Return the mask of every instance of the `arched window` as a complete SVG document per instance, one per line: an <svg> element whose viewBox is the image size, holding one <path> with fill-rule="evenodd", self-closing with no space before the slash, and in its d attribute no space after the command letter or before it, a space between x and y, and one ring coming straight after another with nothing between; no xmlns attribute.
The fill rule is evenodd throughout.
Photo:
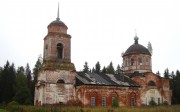
<svg viewBox="0 0 180 112"><path fill-rule="evenodd" d="M134 64L134 57L132 57L131 60L131 66L135 65Z"/></svg>
<svg viewBox="0 0 180 112"><path fill-rule="evenodd" d="M134 107L135 105L135 97L131 97L131 106Z"/></svg>
<svg viewBox="0 0 180 112"><path fill-rule="evenodd" d="M138 57L138 65L142 65L142 58L140 57Z"/></svg>
<svg viewBox="0 0 180 112"><path fill-rule="evenodd" d="M57 46L57 57L58 59L62 59L63 57L63 45L60 43L58 43Z"/></svg>
<svg viewBox="0 0 180 112"><path fill-rule="evenodd" d="M128 62L126 58L125 60L125 65L123 66L128 66Z"/></svg>
<svg viewBox="0 0 180 112"><path fill-rule="evenodd" d="M131 94L130 92L130 106L134 107L135 105L136 107L136 94L132 92Z"/></svg>
<svg viewBox="0 0 180 112"><path fill-rule="evenodd" d="M155 82L153 81L149 81L148 86L156 86Z"/></svg>
<svg viewBox="0 0 180 112"><path fill-rule="evenodd" d="M63 79L59 79L57 82L57 83L64 84L65 83Z"/></svg>

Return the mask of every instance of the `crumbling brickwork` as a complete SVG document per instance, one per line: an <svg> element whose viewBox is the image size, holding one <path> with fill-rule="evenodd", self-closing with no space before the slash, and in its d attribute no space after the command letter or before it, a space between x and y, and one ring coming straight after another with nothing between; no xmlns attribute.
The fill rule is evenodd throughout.
<svg viewBox="0 0 180 112"><path fill-rule="evenodd" d="M38 102L40 102L41 105L50 104L67 104L67 102L71 100L75 100L75 87L74 89L75 79L76 74L77 73L64 70L52 70L54 71L48 70L43 71L39 73L38 78L38 84L36 85L35 96L35 103Z"/></svg>
<svg viewBox="0 0 180 112"><path fill-rule="evenodd" d="M116 98L118 100L119 104L119 106L130 106L132 105L132 101L131 98L134 98L134 106L140 106L141 104L140 97L140 93L138 89L138 88L123 87L107 86L100 86L96 85L92 86L85 85L81 86L78 86L76 90L76 92L78 99L82 102L83 106L86 106L91 107L92 105L91 98L94 97L95 99L95 106L99 106L101 107L103 102L102 101L102 97L105 97L106 99L106 104L104 104L108 107L110 107L112 106L113 98Z"/></svg>

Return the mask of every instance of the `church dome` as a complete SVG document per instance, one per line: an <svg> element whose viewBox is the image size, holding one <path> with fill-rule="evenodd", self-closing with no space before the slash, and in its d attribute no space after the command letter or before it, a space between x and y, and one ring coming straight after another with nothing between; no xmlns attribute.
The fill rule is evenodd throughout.
<svg viewBox="0 0 180 112"><path fill-rule="evenodd" d="M68 28L65 24L65 23L60 20L59 15L59 3L58 5L58 9L57 16L56 20L52 21L48 26L48 27L51 26L65 26L68 30Z"/></svg>
<svg viewBox="0 0 180 112"><path fill-rule="evenodd" d="M151 56L151 54L147 48L142 45L138 44L138 37L136 36L134 37L135 43L129 47L123 55L123 57L126 56L134 54L146 54Z"/></svg>
<svg viewBox="0 0 180 112"><path fill-rule="evenodd" d="M62 22L58 17L57 19L51 22L48 26L48 27L51 26L65 26L67 29L67 27L64 22Z"/></svg>

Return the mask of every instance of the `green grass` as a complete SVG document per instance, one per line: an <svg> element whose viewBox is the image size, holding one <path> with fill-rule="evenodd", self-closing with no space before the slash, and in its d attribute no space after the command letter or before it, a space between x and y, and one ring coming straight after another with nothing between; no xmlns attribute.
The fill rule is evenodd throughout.
<svg viewBox="0 0 180 112"><path fill-rule="evenodd" d="M0 112L180 112L180 105L173 105L171 106L162 106L146 107L126 107L110 108L108 107L104 108L100 107L90 108L72 107L43 107L27 106L15 106L7 107L7 111L1 109Z"/></svg>
<svg viewBox="0 0 180 112"><path fill-rule="evenodd" d="M0 109L0 112L8 112L6 110L2 109Z"/></svg>

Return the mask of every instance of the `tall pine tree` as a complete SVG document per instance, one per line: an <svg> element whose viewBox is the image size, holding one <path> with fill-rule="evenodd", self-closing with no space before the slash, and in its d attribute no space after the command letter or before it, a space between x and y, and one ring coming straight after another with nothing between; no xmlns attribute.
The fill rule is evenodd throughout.
<svg viewBox="0 0 180 112"><path fill-rule="evenodd" d="M107 68L107 73L112 74L116 73L115 72L113 65L113 63L111 61Z"/></svg>
<svg viewBox="0 0 180 112"><path fill-rule="evenodd" d="M26 67L25 74L27 78L28 87L31 88L32 81L31 72L29 65L29 63L27 63Z"/></svg>
<svg viewBox="0 0 180 112"><path fill-rule="evenodd" d="M42 58L43 57L39 56L37 61L36 62L35 66L33 70L34 78L34 83L37 83L37 78L38 72L40 69L42 65Z"/></svg>
<svg viewBox="0 0 180 112"><path fill-rule="evenodd" d="M14 98L15 102L16 101L20 104L32 104L32 100L33 102L30 90L28 87L28 82L25 74L24 73L24 69L23 67L19 67L17 71L16 84L15 88L16 92Z"/></svg>
<svg viewBox="0 0 180 112"><path fill-rule="evenodd" d="M83 72L88 73L89 71L89 67L87 62L86 61L84 67Z"/></svg>
<svg viewBox="0 0 180 112"><path fill-rule="evenodd" d="M95 66L95 73L100 73L101 67L99 61L98 61Z"/></svg>
<svg viewBox="0 0 180 112"><path fill-rule="evenodd" d="M35 85L37 82L37 76L40 69L42 65L42 58L43 57L39 56L37 61L36 62L35 67L33 69L34 80L33 80L32 84L31 93L34 100Z"/></svg>
<svg viewBox="0 0 180 112"><path fill-rule="evenodd" d="M95 73L95 70L93 66L92 71L92 73Z"/></svg>
<svg viewBox="0 0 180 112"><path fill-rule="evenodd" d="M116 74L121 74L122 71L119 64L117 65Z"/></svg>
<svg viewBox="0 0 180 112"><path fill-rule="evenodd" d="M169 79L169 69L167 69L169 68L165 69L164 74L164 78Z"/></svg>
<svg viewBox="0 0 180 112"><path fill-rule="evenodd" d="M27 79L27 85L31 93L32 98L34 98L34 83L32 79L32 76L30 68L29 63L27 63L25 72Z"/></svg>
<svg viewBox="0 0 180 112"><path fill-rule="evenodd" d="M102 70L102 73L105 74L106 74L107 70L106 72L106 67L104 66Z"/></svg>
<svg viewBox="0 0 180 112"><path fill-rule="evenodd" d="M7 103L11 101L14 96L15 92L14 86L15 84L16 73L15 69L14 64L9 65L11 64L7 61L5 65L3 71L2 69L1 80L1 85L2 83L1 87L2 85L1 92L2 92L1 95L1 102Z"/></svg>
<svg viewBox="0 0 180 112"><path fill-rule="evenodd" d="M175 85L174 91L174 95L177 100L177 103L180 103L180 71L178 69L176 72Z"/></svg>

